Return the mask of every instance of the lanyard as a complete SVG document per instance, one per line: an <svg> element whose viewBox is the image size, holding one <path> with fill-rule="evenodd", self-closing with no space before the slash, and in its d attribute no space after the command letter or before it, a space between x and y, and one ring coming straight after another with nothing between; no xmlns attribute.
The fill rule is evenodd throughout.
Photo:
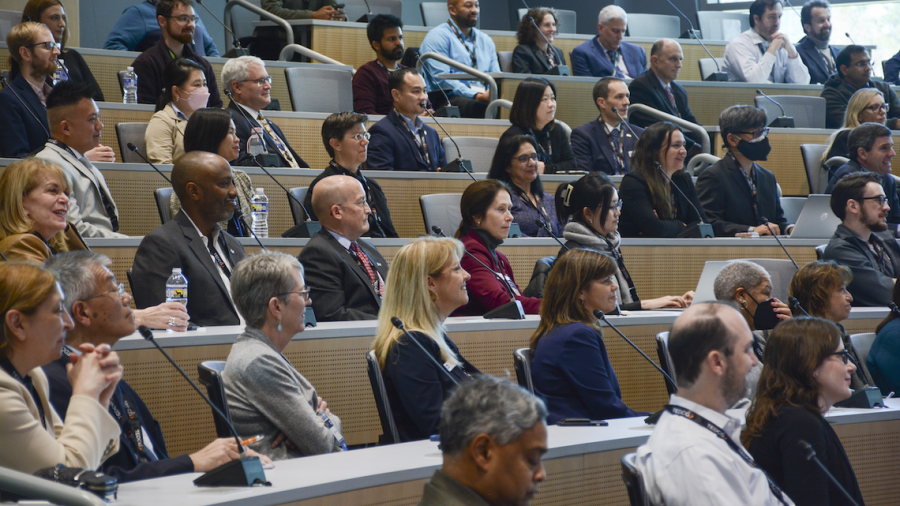
<svg viewBox="0 0 900 506"><path fill-rule="evenodd" d="M29 392L38 409L40 420L42 425L45 430L47 429L45 413L42 402L33 383L33 382L29 376L23 378L16 370L9 359L5 359L0 364L1 367L16 380L23 384Z"/></svg>
<svg viewBox="0 0 900 506"><path fill-rule="evenodd" d="M471 32L472 36L472 43L473 49L470 49L466 43L464 38L462 34L452 22L449 19L447 22L450 27L470 56L472 61L472 67L477 69L477 58L474 49L476 46L476 35L475 31Z"/></svg>
<svg viewBox="0 0 900 506"><path fill-rule="evenodd" d="M759 216L757 190L757 186L748 173L744 172L742 168L732 153L729 153L737 166L737 170L743 175L750 191L751 203L753 209L755 224L760 224L761 222ZM750 169L754 171L754 178L756 174L755 169Z"/></svg>
<svg viewBox="0 0 900 506"><path fill-rule="evenodd" d="M535 139L538 150L541 152L541 161L547 163L551 161L552 153L552 143L550 140L549 132L546 136L541 135L544 131L536 132L530 127L527 134L531 136ZM543 141L541 137L545 137L547 142L547 147L545 148L541 141Z"/></svg>
<svg viewBox="0 0 900 506"><path fill-rule="evenodd" d="M534 197L538 203L537 207L528 197L525 192L519 192L519 197L525 205L533 209L538 212L547 223L547 224L552 226L549 215L545 208L543 204L543 200L537 196Z"/></svg>
<svg viewBox="0 0 900 506"><path fill-rule="evenodd" d="M420 129L421 137L414 133L407 122L395 108L392 111L398 118L407 130L412 136L426 165L430 167L430 159L427 142L425 138L425 134L424 129Z"/></svg>
<svg viewBox="0 0 900 506"><path fill-rule="evenodd" d="M225 273L226 277L230 278L231 274L231 271L215 247L214 242L211 237L208 240L208 248L214 259L221 270ZM224 240L221 229L215 242L227 252L228 247Z"/></svg>
<svg viewBox="0 0 900 506"><path fill-rule="evenodd" d="M607 124L603 122L604 129L607 135L616 157L620 172L624 173L624 132L618 128L614 129L619 132L617 137L617 141L613 140L612 132L609 128Z"/></svg>
<svg viewBox="0 0 900 506"><path fill-rule="evenodd" d="M619 247L614 247L607 237L598 234L606 243L614 258L624 279L628 285L629 292L634 303L640 301L635 286L629 273L624 263L624 259Z"/></svg>

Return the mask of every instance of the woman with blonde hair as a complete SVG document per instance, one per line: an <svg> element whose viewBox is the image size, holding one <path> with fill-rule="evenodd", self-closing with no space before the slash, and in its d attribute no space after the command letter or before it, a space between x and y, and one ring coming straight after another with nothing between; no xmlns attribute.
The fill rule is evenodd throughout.
<svg viewBox="0 0 900 506"><path fill-rule="evenodd" d="M464 251L461 241L449 238L421 237L413 240L400 249L391 266L379 315L376 338L373 346L381 368L392 412L401 441L425 439L438 432L441 406L456 384L479 371L461 356L456 345L447 337L443 322L456 309L469 301L465 282L471 277L461 266L459 260ZM392 324L391 317L399 317L409 333L418 344L409 342L409 338ZM423 347L434 360L443 365L444 371L423 353Z"/></svg>
<svg viewBox="0 0 900 506"><path fill-rule="evenodd" d="M836 156L849 157L849 150L848 143L850 131L863 123L872 122L884 125L886 121L889 105L885 103L884 97L881 91L875 88L862 88L854 93L849 100L845 114L843 127L832 134L826 142L829 147L821 161L823 165L829 159Z"/></svg>

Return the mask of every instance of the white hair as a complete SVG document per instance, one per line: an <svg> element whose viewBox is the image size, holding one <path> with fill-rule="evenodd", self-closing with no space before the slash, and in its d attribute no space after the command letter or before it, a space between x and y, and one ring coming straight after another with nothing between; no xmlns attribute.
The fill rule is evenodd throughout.
<svg viewBox="0 0 900 506"><path fill-rule="evenodd" d="M613 20L622 20L627 26L627 15L624 9L615 5L608 5L601 10L598 16L598 24L607 24Z"/></svg>
<svg viewBox="0 0 900 506"><path fill-rule="evenodd" d="M265 70L265 62L260 58L253 56L242 56L228 60L225 64L222 71L221 78L223 90L231 91L233 82L239 82L248 79L249 73L249 66L255 64L259 65Z"/></svg>

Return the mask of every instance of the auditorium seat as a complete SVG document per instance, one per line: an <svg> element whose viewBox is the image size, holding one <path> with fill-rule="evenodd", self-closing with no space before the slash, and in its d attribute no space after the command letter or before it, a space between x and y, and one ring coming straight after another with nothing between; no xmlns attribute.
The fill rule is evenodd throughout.
<svg viewBox="0 0 900 506"><path fill-rule="evenodd" d="M825 128L825 117L826 103L825 99L820 97L789 95L771 95L769 96L783 107L785 115L794 119L795 128L814 128L821 129ZM766 113L766 119L767 125L777 118L782 117L781 109L774 103L765 97L759 96L754 98L756 107L762 108Z"/></svg>
<svg viewBox="0 0 900 506"><path fill-rule="evenodd" d="M306 221L308 218L302 208L297 201L302 203L305 199L309 187L299 187L297 188L290 188L290 191L294 198L288 197L289 205L295 225L298 225Z"/></svg>
<svg viewBox="0 0 900 506"><path fill-rule="evenodd" d="M292 106L294 112L332 113L340 111L353 111L352 80L352 74L343 68L339 69L331 68L327 65L318 65L313 67L301 67L285 68L285 75ZM318 93L309 93L316 89Z"/></svg>
<svg viewBox="0 0 900 506"><path fill-rule="evenodd" d="M859 364L868 379L872 377L868 370L866 363L869 352L876 337L876 333L872 332L865 333L850 334L850 341L853 348L859 358L861 363Z"/></svg>
<svg viewBox="0 0 900 506"><path fill-rule="evenodd" d="M559 24L557 26L557 34L575 34L577 29L577 14L575 10L554 9L559 20ZM522 8L518 8L518 16L521 21L528 9ZM513 27L514 32L517 27Z"/></svg>
<svg viewBox="0 0 900 506"><path fill-rule="evenodd" d="M531 372L531 360L532 356L530 348L521 348L515 350L513 354L514 360L514 367L519 385L534 394L533 382Z"/></svg>
<svg viewBox="0 0 900 506"><path fill-rule="evenodd" d="M399 436L397 428L393 418L387 393L385 388L381 370L374 350L369 350L366 354L367 371L375 400L377 409L381 423L383 433L379 439L379 444L393 444L399 442Z"/></svg>
<svg viewBox="0 0 900 506"><path fill-rule="evenodd" d="M149 123L137 122L120 122L115 125L115 129L119 147L122 156L121 161L124 163L145 163L143 159L127 147L129 143L134 144L138 149L140 153L146 156L146 149L145 134Z"/></svg>
<svg viewBox="0 0 900 506"><path fill-rule="evenodd" d="M785 215L785 219L790 223L796 223L798 217L807 200L807 197L784 197L780 197L780 202Z"/></svg>
<svg viewBox="0 0 900 506"><path fill-rule="evenodd" d="M629 499L630 506L651 506L646 491L644 487L643 478L638 468L635 463L636 459L636 453L628 453L622 457L621 461L622 471L622 477L626 487Z"/></svg>
<svg viewBox="0 0 900 506"><path fill-rule="evenodd" d="M442 143L447 156L448 161L459 157L472 161L473 172L488 172L500 138L472 137L455 136L452 140L448 137L442 138ZM459 147L459 152L453 143L454 139Z"/></svg>
<svg viewBox="0 0 900 506"><path fill-rule="evenodd" d="M512 73L512 61L513 51L498 51L498 61L501 71L505 73Z"/></svg>
<svg viewBox="0 0 900 506"><path fill-rule="evenodd" d="M698 60L701 76L701 80L704 80L712 74L719 71L724 64L724 58L715 58L715 60L712 58L702 58ZM717 68L716 63L719 63Z"/></svg>
<svg viewBox="0 0 900 506"><path fill-rule="evenodd" d="M656 334L657 352L660 366L668 375L674 379L676 372L667 347L669 332L667 331ZM670 395L677 393L677 386L672 384L668 380L664 380L666 384L667 391Z"/></svg>
<svg viewBox="0 0 900 506"><path fill-rule="evenodd" d="M171 220L172 218L170 207L170 203L173 193L173 188L161 188L154 190L154 198L157 205L161 223L164 224Z"/></svg>
<svg viewBox="0 0 900 506"><path fill-rule="evenodd" d="M221 376L226 364L226 361L203 361L198 364L198 375L200 383L206 387L209 399L228 418L227 423L213 409L213 417L215 424L217 436L221 438L230 438L234 436L229 427L231 420L225 395L224 386L221 380Z"/></svg>
<svg viewBox="0 0 900 506"><path fill-rule="evenodd" d="M667 38L677 39L681 33L681 21L678 16L657 14L628 13L628 31L630 37Z"/></svg>
<svg viewBox="0 0 900 506"><path fill-rule="evenodd" d="M705 10L697 12L698 25L701 33L701 38L705 40L730 41L741 33L750 29L749 22L749 17L746 11L738 12L726 12L718 11Z"/></svg>
<svg viewBox="0 0 900 506"><path fill-rule="evenodd" d="M452 236L458 228L461 221L460 202L462 193L450 193L448 194L441 194L423 195L419 197L422 212L427 234L433 234L432 226L439 226L447 236Z"/></svg>

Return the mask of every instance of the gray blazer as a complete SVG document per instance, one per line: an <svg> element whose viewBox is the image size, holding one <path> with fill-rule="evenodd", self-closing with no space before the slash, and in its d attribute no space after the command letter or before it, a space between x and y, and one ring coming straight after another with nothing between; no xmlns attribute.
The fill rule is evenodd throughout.
<svg viewBox="0 0 900 506"><path fill-rule="evenodd" d="M319 401L315 388L279 353L266 335L258 329L247 326L231 349L223 375L223 380L230 416L237 432L243 437L265 435L264 439L249 446L254 450L274 460L280 460L339 451L340 447L330 429L326 428L316 412ZM284 443L272 450L271 443L280 434L285 434L300 450L290 450ZM341 421L332 413L329 417L340 433Z"/></svg>

